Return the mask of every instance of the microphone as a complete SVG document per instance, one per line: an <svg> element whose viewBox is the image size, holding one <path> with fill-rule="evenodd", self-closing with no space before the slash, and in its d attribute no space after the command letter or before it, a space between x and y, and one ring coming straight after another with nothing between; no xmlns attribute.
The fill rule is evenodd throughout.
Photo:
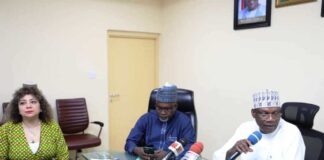
<svg viewBox="0 0 324 160"><path fill-rule="evenodd" d="M173 142L169 147L168 146L169 152L167 154L162 160L172 160L184 151L183 145L184 147L187 143L187 140L185 139L181 139L178 141Z"/></svg>
<svg viewBox="0 0 324 160"><path fill-rule="evenodd" d="M251 145L255 145L260 139L261 141L262 135L260 131L256 131L254 132L250 135L249 136L247 139L253 144ZM230 160L234 160L239 156L240 156L241 153L237 151L238 152L236 152L228 159Z"/></svg>
<svg viewBox="0 0 324 160"><path fill-rule="evenodd" d="M189 151L184 155L185 156L180 159L182 160L198 160L203 149L203 144L201 142L197 142L195 143L191 146Z"/></svg>

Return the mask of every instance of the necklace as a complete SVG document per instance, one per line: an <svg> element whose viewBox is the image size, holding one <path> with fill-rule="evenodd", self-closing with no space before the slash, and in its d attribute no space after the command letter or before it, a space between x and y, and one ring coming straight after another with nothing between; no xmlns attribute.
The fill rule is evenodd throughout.
<svg viewBox="0 0 324 160"><path fill-rule="evenodd" d="M31 140L30 144L31 143L35 143L37 137L37 133L36 132L38 131L35 131L35 128L39 126L40 122L36 125L37 126L31 127L27 126L24 122L23 124L25 129L26 128L29 133L29 137Z"/></svg>

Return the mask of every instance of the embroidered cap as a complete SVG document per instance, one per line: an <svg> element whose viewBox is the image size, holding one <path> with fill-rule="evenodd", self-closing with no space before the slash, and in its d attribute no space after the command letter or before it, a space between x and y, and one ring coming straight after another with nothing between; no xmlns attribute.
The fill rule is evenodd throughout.
<svg viewBox="0 0 324 160"><path fill-rule="evenodd" d="M162 87L158 89L156 97L156 101L158 102L167 103L172 103L177 102L177 86L173 84L167 83L165 83Z"/></svg>
<svg viewBox="0 0 324 160"><path fill-rule="evenodd" d="M266 90L261 91L254 94L253 95L253 108L273 107L281 107L279 99L279 95L277 91L270 90L266 89Z"/></svg>

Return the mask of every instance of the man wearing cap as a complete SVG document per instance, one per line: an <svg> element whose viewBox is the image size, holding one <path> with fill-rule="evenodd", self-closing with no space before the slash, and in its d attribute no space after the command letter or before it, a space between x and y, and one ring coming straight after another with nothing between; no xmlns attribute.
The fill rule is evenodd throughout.
<svg viewBox="0 0 324 160"><path fill-rule="evenodd" d="M266 3L266 0L246 0L245 3L246 7L242 10L239 13L239 19L247 19L251 18L262 17L266 16L266 7L262 4L264 4ZM244 3L244 0L242 0L241 4L242 3ZM262 1L264 3L261 3L258 1Z"/></svg>
<svg viewBox="0 0 324 160"><path fill-rule="evenodd" d="M251 111L252 116L256 121L251 121L241 124L234 134L223 147L216 151L213 156L213 160L228 160L237 152L242 153L240 156L242 160L287 160L304 160L305 150L304 142L301 134L298 128L294 125L287 122L281 118L281 111L278 92L269 90L264 90L253 95L253 101L254 105ZM260 131L263 137L253 146L249 140L245 139L254 131Z"/></svg>
<svg viewBox="0 0 324 160"><path fill-rule="evenodd" d="M149 159L156 159L160 160L167 154L168 148L172 143L181 139L185 139L188 144L184 146L185 151L177 157L181 158L184 154L196 140L196 134L194 129L189 118L184 113L177 111L177 87L174 85L168 83L158 89L157 93L156 102L156 109L145 114L141 116L132 129L126 141L125 147L125 151L131 154L135 154L144 160ZM140 142L144 139L146 146L151 146L155 149L154 154L148 154L144 152L144 147L140 146Z"/></svg>

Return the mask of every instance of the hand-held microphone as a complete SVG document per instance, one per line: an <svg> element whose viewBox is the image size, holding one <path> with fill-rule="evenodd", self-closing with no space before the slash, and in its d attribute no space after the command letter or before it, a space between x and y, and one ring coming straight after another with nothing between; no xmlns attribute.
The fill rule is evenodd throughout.
<svg viewBox="0 0 324 160"><path fill-rule="evenodd" d="M261 141L262 135L260 131L256 131L254 132L250 135L249 136L247 139L253 144L251 145L255 145L260 139ZM236 152L228 159L230 160L234 160L239 156L240 156L241 153L237 151L238 152Z"/></svg>
<svg viewBox="0 0 324 160"><path fill-rule="evenodd" d="M201 151L202 153L203 148L203 144L201 142L197 142L195 143L191 146L189 151L184 155L185 156L180 159L182 160L195 160L199 159L200 155Z"/></svg>
<svg viewBox="0 0 324 160"><path fill-rule="evenodd" d="M168 146L169 152L167 154L162 160L171 160L176 158L174 157L176 157L184 151L183 145L184 147L187 143L187 140L185 139L181 139L178 141L173 142L169 147Z"/></svg>

